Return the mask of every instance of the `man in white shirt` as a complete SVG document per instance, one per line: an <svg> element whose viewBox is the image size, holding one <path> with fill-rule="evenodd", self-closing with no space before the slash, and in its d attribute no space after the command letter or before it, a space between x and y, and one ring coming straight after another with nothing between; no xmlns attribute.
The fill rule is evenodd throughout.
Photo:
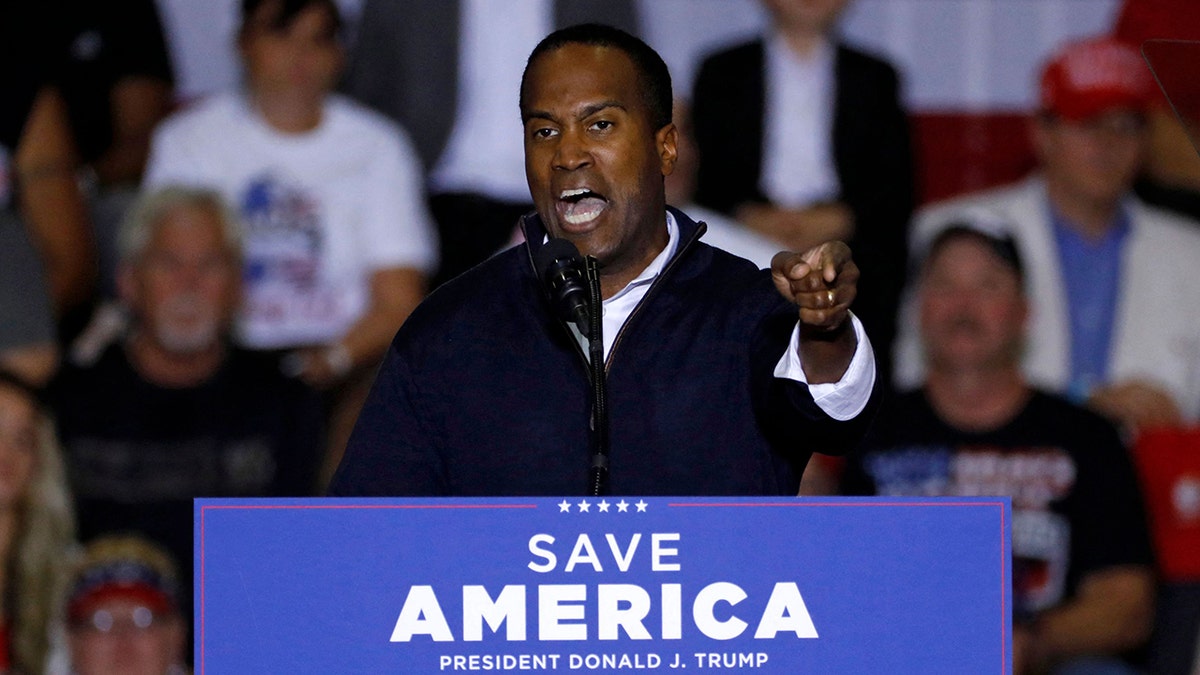
<svg viewBox="0 0 1200 675"><path fill-rule="evenodd" d="M245 90L213 96L168 119L155 134L145 182L148 187L174 183L215 187L239 212L245 225L245 301L238 323L239 341L249 348L292 351L291 366L305 380L318 388L338 387L331 427L331 468L336 462L373 372L395 331L423 296L437 261L435 231L425 205L421 168L405 134L392 121L332 92L344 58L338 42L339 16L332 0L291 3L251 0L245 2L239 44L248 77Z"/></svg>

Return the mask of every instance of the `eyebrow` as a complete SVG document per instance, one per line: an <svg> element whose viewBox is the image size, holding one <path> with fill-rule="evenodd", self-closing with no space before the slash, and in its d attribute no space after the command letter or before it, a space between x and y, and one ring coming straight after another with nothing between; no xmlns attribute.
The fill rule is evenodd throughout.
<svg viewBox="0 0 1200 675"><path fill-rule="evenodd" d="M626 112L625 106L617 101L608 100L587 106L581 111L580 119L588 117L608 108L615 108Z"/></svg>
<svg viewBox="0 0 1200 675"><path fill-rule="evenodd" d="M583 107L578 116L578 119L583 119L609 108L613 108L628 112L627 108L620 102L613 100L606 100ZM525 114L523 121L527 122L532 119L543 119L551 121L557 121L557 117L547 111L541 110L533 110Z"/></svg>

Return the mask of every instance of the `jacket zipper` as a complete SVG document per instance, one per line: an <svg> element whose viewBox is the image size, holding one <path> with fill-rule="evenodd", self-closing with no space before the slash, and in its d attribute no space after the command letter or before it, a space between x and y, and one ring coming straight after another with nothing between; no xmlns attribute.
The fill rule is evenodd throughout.
<svg viewBox="0 0 1200 675"><path fill-rule="evenodd" d="M627 318L614 340L604 367L605 375L609 373L617 348L630 324L661 285L661 281L675 268L678 263L707 230L707 225L702 221L695 221L698 227L690 239L682 243L678 251L667 263L663 270L657 276L642 299ZM556 322L566 334L572 344L584 367L585 374L590 371L590 361L575 335L564 321L556 318ZM537 275L537 270L530 245L525 247L530 266L540 288L542 285ZM528 234L523 216L520 224L528 242Z"/></svg>
<svg viewBox="0 0 1200 675"><path fill-rule="evenodd" d="M614 340L608 357L605 363L605 374L607 375L610 370L619 345L629 326L661 285L662 279L667 276L701 236L706 232L707 226L703 221L697 221L697 229L690 239L682 243L677 253L672 257L647 290L642 299L626 319Z"/></svg>

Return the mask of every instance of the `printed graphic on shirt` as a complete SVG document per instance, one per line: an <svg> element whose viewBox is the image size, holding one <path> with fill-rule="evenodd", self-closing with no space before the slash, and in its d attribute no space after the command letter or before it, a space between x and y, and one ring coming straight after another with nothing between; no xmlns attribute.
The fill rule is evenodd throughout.
<svg viewBox="0 0 1200 675"><path fill-rule="evenodd" d="M119 503L133 504L184 499L200 495L230 495L243 496L268 494L278 469L270 443L265 438L253 436L228 439L210 437L176 441L114 439L86 436L75 439L70 449L76 494L79 498L108 500Z"/></svg>
<svg viewBox="0 0 1200 675"><path fill-rule="evenodd" d="M324 292L320 283L321 265L325 245L319 201L306 190L268 173L261 175L250 182L241 199L241 211L245 228L245 298L244 317L246 321L272 323L322 322L336 316L336 301L332 293Z"/></svg>
<svg viewBox="0 0 1200 675"><path fill-rule="evenodd" d="M869 452L863 459L864 469L876 484L876 494L891 496L1007 496L1012 498L1013 516L1012 531L1014 612L1016 616L1039 611L1058 604L1063 599L1070 552L1070 526L1065 516L1052 510L1052 505L1069 494L1075 485L1076 467L1069 455L1059 448L1039 447L1016 450L1004 450L987 447L954 447L943 445L895 447L886 452Z"/></svg>

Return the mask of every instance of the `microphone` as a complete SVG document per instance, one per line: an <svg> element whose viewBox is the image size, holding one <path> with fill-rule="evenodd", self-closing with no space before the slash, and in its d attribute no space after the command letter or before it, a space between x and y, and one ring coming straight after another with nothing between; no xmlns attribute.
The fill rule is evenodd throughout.
<svg viewBox="0 0 1200 675"><path fill-rule="evenodd" d="M566 239L556 238L546 242L535 254L535 263L539 277L545 285L550 295L552 306L562 320L575 323L581 334L590 339L590 319L588 287L583 274L583 260L576 246Z"/></svg>

